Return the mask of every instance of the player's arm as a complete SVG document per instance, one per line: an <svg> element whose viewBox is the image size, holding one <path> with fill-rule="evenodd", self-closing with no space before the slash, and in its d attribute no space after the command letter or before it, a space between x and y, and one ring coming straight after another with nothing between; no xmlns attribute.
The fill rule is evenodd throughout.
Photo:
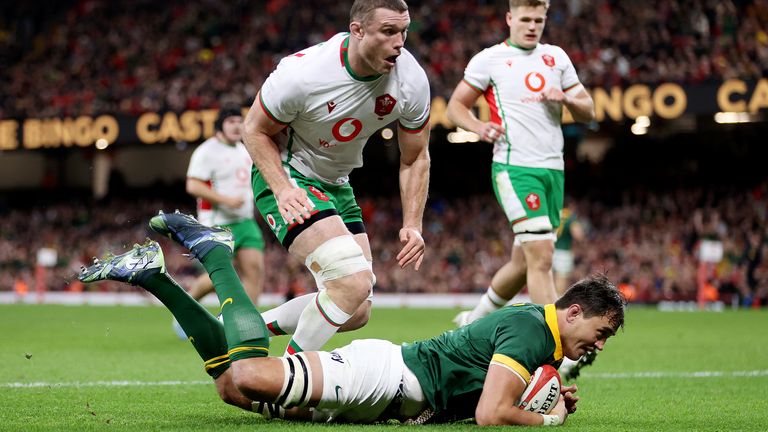
<svg viewBox="0 0 768 432"><path fill-rule="evenodd" d="M310 217L309 209L312 207L305 190L293 186L290 182L287 175L283 170L279 148L271 137L279 133L287 125L277 122L268 116L261 105L260 92L255 98L254 102L245 119L244 124L243 141L255 165L269 186L277 200L279 210L284 219L289 223L295 221L301 223Z"/></svg>
<svg viewBox="0 0 768 432"><path fill-rule="evenodd" d="M186 184L186 189L187 193L195 197L208 201L217 206L225 206L233 209L240 208L244 203L244 199L241 197L228 196L219 193L213 189L204 181L200 179L192 177L187 177Z"/></svg>
<svg viewBox="0 0 768 432"><path fill-rule="evenodd" d="M563 103L567 108L576 122L588 123L595 119L595 110L593 100L582 84L578 84L576 88L570 89L564 93L564 98Z"/></svg>
<svg viewBox="0 0 768 432"><path fill-rule="evenodd" d="M477 99L481 94L479 90L471 86L465 81L461 81L455 89L449 101L447 108L448 119L458 126L466 130L476 133L483 140L491 143L504 133L504 129L501 125L490 122L483 122L477 118L472 109Z"/></svg>
<svg viewBox="0 0 768 432"><path fill-rule="evenodd" d="M400 158L399 181L403 215L403 227L399 233L400 240L404 245L396 257L401 268L414 264L414 269L419 270L424 255L425 244L421 234L422 230L422 220L427 196L429 181L430 158L428 147L430 132L428 123L420 130L416 132L398 127L398 139L400 150Z"/></svg>
<svg viewBox="0 0 768 432"><path fill-rule="evenodd" d="M506 366L494 362L490 364L481 395L475 414L478 425L541 425L547 422L557 422L554 424L562 424L567 416L564 399L562 396L547 418L540 414L522 410L517 405L526 387L526 383L520 375Z"/></svg>

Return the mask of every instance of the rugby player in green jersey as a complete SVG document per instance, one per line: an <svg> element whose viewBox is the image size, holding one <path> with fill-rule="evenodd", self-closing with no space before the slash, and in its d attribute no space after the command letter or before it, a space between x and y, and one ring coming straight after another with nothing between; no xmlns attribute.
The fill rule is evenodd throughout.
<svg viewBox="0 0 768 432"><path fill-rule="evenodd" d="M217 279L227 283L231 296L222 301L223 325L184 291L167 273L159 243L148 241L119 256L112 256L83 269L79 277L84 282L111 279L139 285L157 297L175 316L204 362L205 369L214 380L220 397L227 403L259 413L269 418L366 423L393 419L417 423L460 420L473 417L480 425L560 425L576 408L575 386L563 386L561 398L548 416L517 409L517 404L535 369L544 364L558 366L564 357L576 359L590 351L602 350L607 339L623 326L625 300L613 284L602 275L580 280L552 305L518 304L507 306L471 324L427 340L399 346L384 340L359 340L331 352L307 351L284 357L268 357L269 331L240 284L232 264L232 238L228 231L207 227L180 213L156 215L150 222L151 228L186 246L208 271L218 272ZM243 313L259 318L255 325L252 319L242 320Z"/></svg>

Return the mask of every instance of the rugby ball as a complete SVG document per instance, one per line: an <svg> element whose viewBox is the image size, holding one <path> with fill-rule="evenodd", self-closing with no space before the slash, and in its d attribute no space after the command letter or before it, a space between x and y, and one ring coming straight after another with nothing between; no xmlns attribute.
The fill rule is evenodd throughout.
<svg viewBox="0 0 768 432"><path fill-rule="evenodd" d="M541 414L549 414L559 400L561 385L561 380L558 371L550 365L543 365L536 369L529 384L526 388L521 397L518 407L524 410Z"/></svg>

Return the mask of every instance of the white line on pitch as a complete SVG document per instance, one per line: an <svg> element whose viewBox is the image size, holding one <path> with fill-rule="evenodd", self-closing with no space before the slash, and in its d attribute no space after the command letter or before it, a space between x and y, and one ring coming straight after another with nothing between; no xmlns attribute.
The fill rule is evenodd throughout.
<svg viewBox="0 0 768 432"><path fill-rule="evenodd" d="M666 372L662 371L654 372L601 373L591 373L585 372L581 376L585 378L612 379L641 378L651 379L660 378L706 378L729 377L755 377L768 376L768 370L754 370L750 371L709 371L687 372ZM212 381L152 381L148 382L142 381L95 381L91 382L61 382L57 383L41 382L19 383L21 382L0 383L0 388L30 388L53 387L116 387L139 386L170 386L193 385L203 385L212 384Z"/></svg>
<svg viewBox="0 0 768 432"><path fill-rule="evenodd" d="M753 377L768 376L768 370L753 370L751 371L708 371L686 372L681 371L677 372L667 372L663 371L653 372L637 372L615 373L594 373L584 372L581 376L588 378L611 379L640 378L706 378L729 377Z"/></svg>
<svg viewBox="0 0 768 432"><path fill-rule="evenodd" d="M115 387L138 386L168 386L191 385L196 385L211 384L214 382L210 381L156 381L152 382L138 381L104 381L82 382L61 382L57 383L41 382L21 383L17 382L13 383L0 383L0 388L30 388L53 387Z"/></svg>

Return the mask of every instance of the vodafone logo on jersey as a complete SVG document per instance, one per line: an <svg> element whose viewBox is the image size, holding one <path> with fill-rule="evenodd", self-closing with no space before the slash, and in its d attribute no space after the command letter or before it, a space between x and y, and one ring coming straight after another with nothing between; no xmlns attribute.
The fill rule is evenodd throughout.
<svg viewBox="0 0 768 432"><path fill-rule="evenodd" d="M332 133L335 139L340 142L347 142L353 140L362 130L362 122L358 119L350 117L349 118L345 118L337 122L332 129Z"/></svg>
<svg viewBox="0 0 768 432"><path fill-rule="evenodd" d="M276 226L276 221L272 214L267 214L266 220L268 224L272 230L275 230Z"/></svg>
<svg viewBox="0 0 768 432"><path fill-rule="evenodd" d="M555 58L548 54L544 54L543 56L542 54L542 59L546 66L550 67L554 67L555 65Z"/></svg>
<svg viewBox="0 0 768 432"><path fill-rule="evenodd" d="M375 107L374 111L378 116L383 117L391 113L393 110L397 102L395 98L388 94L384 94L384 95L377 97L375 101Z"/></svg>
<svg viewBox="0 0 768 432"><path fill-rule="evenodd" d="M538 195L534 193L530 193L525 199L526 204L528 205L529 209L534 211L539 209L541 204L540 199Z"/></svg>
<svg viewBox="0 0 768 432"><path fill-rule="evenodd" d="M544 77L541 73L537 72L529 72L525 77L525 84L527 88L533 92L538 92L542 90L546 85L546 81Z"/></svg>

